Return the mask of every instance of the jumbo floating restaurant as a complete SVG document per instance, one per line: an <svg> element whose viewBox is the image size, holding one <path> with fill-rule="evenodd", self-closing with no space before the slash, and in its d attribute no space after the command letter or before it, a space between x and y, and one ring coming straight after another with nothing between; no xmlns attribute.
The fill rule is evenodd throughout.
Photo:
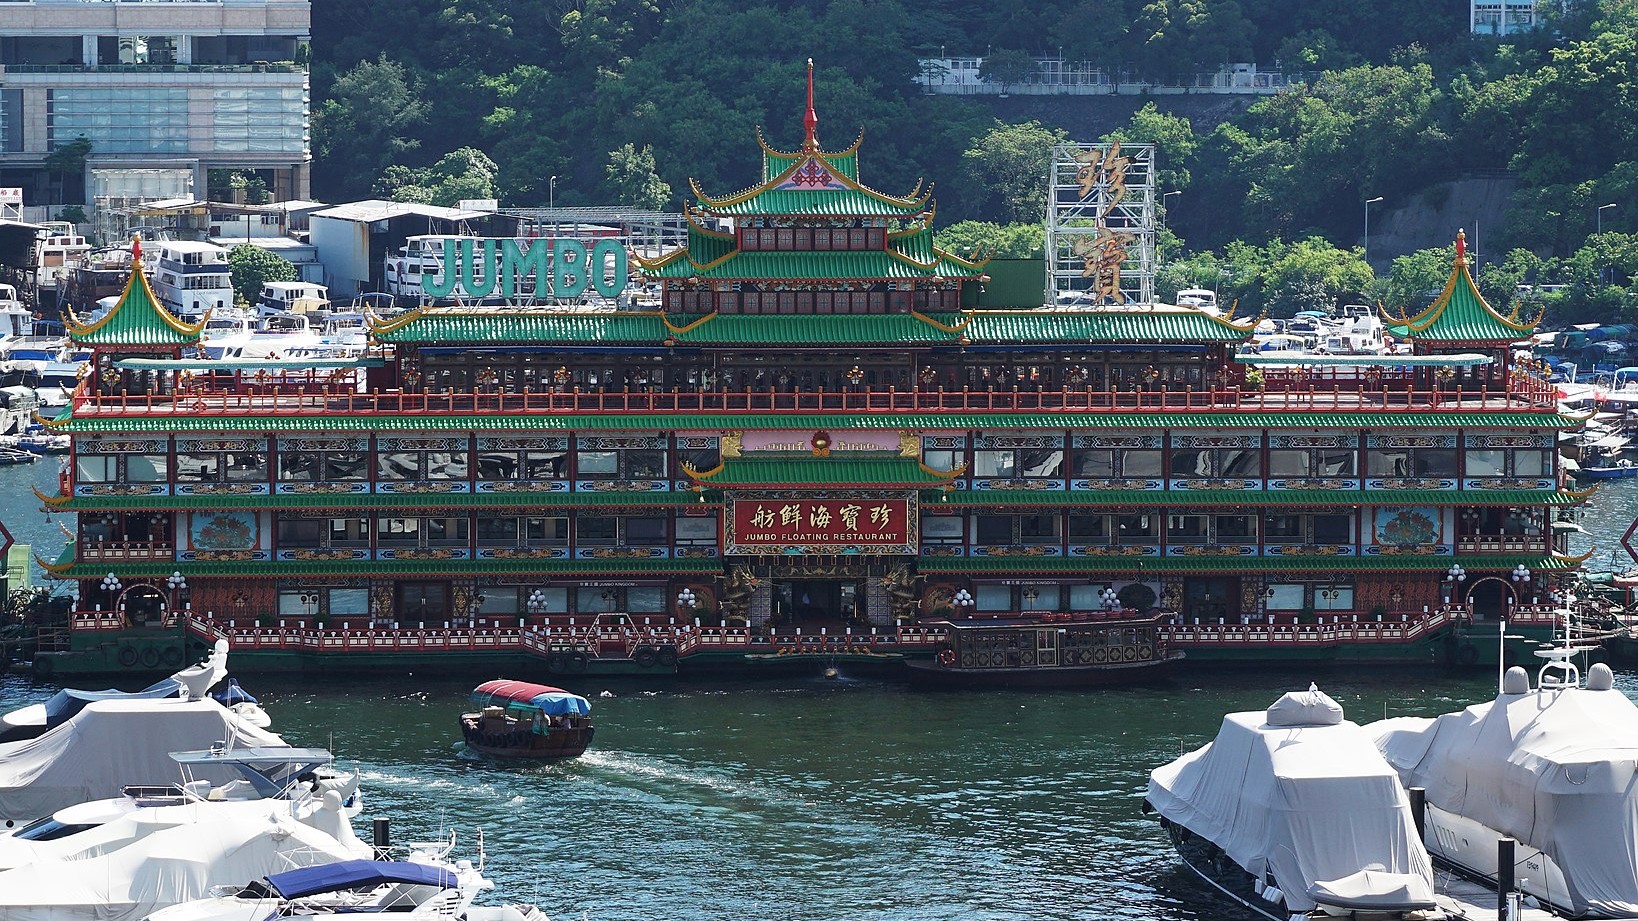
<svg viewBox="0 0 1638 921"><path fill-rule="evenodd" d="M552 671L705 669L813 655L932 656L945 620L1021 623L1042 660L1057 655L1054 625L1122 613L1154 619L1157 641L1201 661L1268 658L1471 662L1493 653L1494 620L1550 630L1555 592L1576 570L1559 525L1588 494L1569 490L1555 451L1557 434L1581 421L1560 413L1553 388L1509 352L1535 325L1494 311L1474 286L1460 236L1444 292L1422 313L1384 318L1413 354L1249 368L1235 354L1254 324L1182 307L982 307L987 264L935 248L931 191L886 194L862 184L859 143L831 152L818 143L810 89L804 142L794 151L761 146L762 182L727 196L694 189L686 246L635 267L662 291L661 310L421 308L375 326L369 358L293 370L276 362L197 360L201 328L166 312L135 265L115 310L69 331L96 358L67 410L46 423L74 441L58 495L40 495L49 512L73 513L73 538L47 569L78 592L70 626L37 660L57 674L174 668L212 637L231 637L239 667L342 668L506 663Z"/></svg>

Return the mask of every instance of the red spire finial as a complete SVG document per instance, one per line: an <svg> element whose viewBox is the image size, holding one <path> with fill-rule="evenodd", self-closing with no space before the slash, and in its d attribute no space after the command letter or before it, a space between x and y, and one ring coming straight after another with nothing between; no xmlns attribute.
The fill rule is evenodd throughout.
<svg viewBox="0 0 1638 921"><path fill-rule="evenodd" d="M807 109L804 117L805 135L804 147L812 149L817 146L816 133L817 117L813 101L813 61L810 57L807 61Z"/></svg>
<svg viewBox="0 0 1638 921"><path fill-rule="evenodd" d="M1466 264L1466 249L1465 230L1459 229L1455 244L1455 260L1458 265Z"/></svg>
<svg viewBox="0 0 1638 921"><path fill-rule="evenodd" d="M131 249L133 262L140 263L141 259L141 245L140 234L133 235Z"/></svg>

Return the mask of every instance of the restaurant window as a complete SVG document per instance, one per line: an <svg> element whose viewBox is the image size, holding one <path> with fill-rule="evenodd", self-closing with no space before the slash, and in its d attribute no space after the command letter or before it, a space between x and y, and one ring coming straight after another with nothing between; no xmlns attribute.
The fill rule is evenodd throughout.
<svg viewBox="0 0 1638 921"><path fill-rule="evenodd" d="M1013 543L1013 521L1011 516L1003 515L980 515L976 517L975 532L975 543L982 545L1009 545Z"/></svg>
<svg viewBox="0 0 1638 921"><path fill-rule="evenodd" d="M1175 478L1204 477L1223 477L1260 478L1262 474L1259 453L1256 449L1176 449L1171 452L1171 476Z"/></svg>
<svg viewBox="0 0 1638 921"><path fill-rule="evenodd" d="M1373 450L1367 452L1367 474L1376 477L1440 477L1457 475L1457 452L1452 449L1412 448Z"/></svg>
<svg viewBox="0 0 1638 921"><path fill-rule="evenodd" d="M1215 542L1229 544L1255 543L1257 539L1257 518L1249 515L1216 515L1213 522Z"/></svg>
<svg viewBox="0 0 1638 921"><path fill-rule="evenodd" d="M718 543L719 523L715 514L703 516L678 513L675 520L675 543L680 546L714 546Z"/></svg>
<svg viewBox="0 0 1638 921"><path fill-rule="evenodd" d="M176 456L176 480L182 482L266 481L267 476L267 454L258 452L179 452Z"/></svg>
<svg viewBox="0 0 1638 921"><path fill-rule="evenodd" d="M628 517L620 520L624 527L624 546L651 546L665 544L668 540L667 519L662 517Z"/></svg>
<svg viewBox="0 0 1638 921"><path fill-rule="evenodd" d="M958 544L962 542L964 526L964 519L958 515L924 515L921 520L922 542L930 544Z"/></svg>
<svg viewBox="0 0 1638 921"><path fill-rule="evenodd" d="M1077 450L1074 455L1074 475L1078 477L1101 478L1114 477L1116 473L1115 452L1110 450Z"/></svg>
<svg viewBox="0 0 1638 921"><path fill-rule="evenodd" d="M1068 535L1071 542L1078 543L1105 543L1109 535L1109 519L1106 515L1071 512L1068 521Z"/></svg>
<svg viewBox="0 0 1638 921"><path fill-rule="evenodd" d="M979 450L974 452L974 477L1019 478L1052 477L1062 474L1063 449L1006 449L1002 450Z"/></svg>
<svg viewBox="0 0 1638 921"><path fill-rule="evenodd" d="M1304 541L1305 533L1305 520L1303 516L1295 514L1272 514L1265 518L1265 536L1268 542L1291 543L1300 543Z"/></svg>
<svg viewBox="0 0 1638 921"><path fill-rule="evenodd" d="M575 537L577 546L611 546L617 543L618 531L618 519L607 516L599 516L577 515L575 522Z"/></svg>
<svg viewBox="0 0 1638 921"><path fill-rule="evenodd" d="M276 536L280 549L301 548L316 548L324 545L324 539L327 534L326 522L322 519L278 520L276 528Z"/></svg>
<svg viewBox="0 0 1638 921"><path fill-rule="evenodd" d="M951 472L961 465L963 452L958 450L923 450L923 464L933 470L944 472Z"/></svg>
<svg viewBox="0 0 1638 921"><path fill-rule="evenodd" d="M1135 450L1121 453L1118 458L1121 477L1159 477L1162 473L1162 460L1163 452L1156 450Z"/></svg>
<svg viewBox="0 0 1638 921"><path fill-rule="evenodd" d="M577 476L588 479L651 478L666 476L666 452L661 449L617 449L600 451L582 450L577 453Z"/></svg>
<svg viewBox="0 0 1638 921"><path fill-rule="evenodd" d="M577 586L575 590L575 612L585 614L610 613L623 610L624 602L623 589L619 587Z"/></svg>
<svg viewBox="0 0 1638 921"><path fill-rule="evenodd" d="M528 517L523 520L523 531L526 545L532 547L563 547L568 545L568 519L564 517Z"/></svg>
<svg viewBox="0 0 1638 921"><path fill-rule="evenodd" d="M424 518L424 531L428 546L466 545L469 540L470 521L467 517Z"/></svg>
<svg viewBox="0 0 1638 921"><path fill-rule="evenodd" d="M415 546L419 544L421 527L420 518L383 517L377 519L376 538L378 546L391 547Z"/></svg>
<svg viewBox="0 0 1638 921"><path fill-rule="evenodd" d="M630 613L645 614L662 613L666 611L666 599L664 586L637 586L625 588L626 603L625 610Z"/></svg>
<svg viewBox="0 0 1638 921"><path fill-rule="evenodd" d="M1320 514L1312 516L1314 543L1326 545L1351 545L1354 541L1352 516L1345 514Z"/></svg>
<svg viewBox="0 0 1638 921"><path fill-rule="evenodd" d="M1061 517L1055 514L1017 515L1019 540L1025 544L1051 544L1060 542L1060 533Z"/></svg>
<svg viewBox="0 0 1638 921"><path fill-rule="evenodd" d="M475 527L476 543L481 547L509 547L518 545L521 519L514 517L500 517L481 515L477 519Z"/></svg>
<svg viewBox="0 0 1638 921"><path fill-rule="evenodd" d="M1011 586L1001 585L981 585L975 587L975 609L979 611L992 612L1009 612L1014 610Z"/></svg>
<svg viewBox="0 0 1638 921"><path fill-rule="evenodd" d="M478 479L485 481L545 480L557 480L566 478L568 470L568 452L564 450L542 450L512 451L484 450L477 455Z"/></svg>
<svg viewBox="0 0 1638 921"><path fill-rule="evenodd" d="M433 480L466 479L468 475L468 454L464 451L384 451L377 455L377 474L379 480Z"/></svg>
<svg viewBox="0 0 1638 921"><path fill-rule="evenodd" d="M1123 544L1140 541L1156 541L1159 536L1159 515L1122 515L1115 518L1115 535L1118 542Z"/></svg>
<svg viewBox="0 0 1638 921"><path fill-rule="evenodd" d="M1271 450L1268 455L1268 476L1273 477L1307 477L1313 474L1312 462L1313 458L1312 452L1303 450Z"/></svg>
<svg viewBox="0 0 1638 921"><path fill-rule="evenodd" d="M1300 583L1293 584L1270 584L1265 590L1265 609L1271 611L1299 611L1305 607L1307 585Z"/></svg>
<svg viewBox="0 0 1638 921"><path fill-rule="evenodd" d="M351 617L368 616L370 612L369 601L369 591L365 588L332 588L327 590L328 614L333 617Z"/></svg>
<svg viewBox="0 0 1638 921"><path fill-rule="evenodd" d="M1208 516L1203 515L1169 515L1167 522L1167 539L1170 544L1203 544L1209 542L1210 537Z"/></svg>

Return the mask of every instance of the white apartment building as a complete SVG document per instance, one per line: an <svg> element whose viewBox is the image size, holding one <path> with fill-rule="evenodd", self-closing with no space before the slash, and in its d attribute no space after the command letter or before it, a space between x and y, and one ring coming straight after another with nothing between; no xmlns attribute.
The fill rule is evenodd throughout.
<svg viewBox="0 0 1638 921"><path fill-rule="evenodd" d="M207 193L207 169L257 170L276 198L306 198L310 186L309 83L305 58L310 29L310 0L0 0L0 186L22 186L27 205L72 201L80 196L41 167L48 152L83 135L91 141L83 192L87 203L121 208L137 201Z"/></svg>
<svg viewBox="0 0 1638 921"><path fill-rule="evenodd" d="M1470 32L1477 35L1503 36L1533 29L1538 25L1538 10L1539 0L1470 0Z"/></svg>

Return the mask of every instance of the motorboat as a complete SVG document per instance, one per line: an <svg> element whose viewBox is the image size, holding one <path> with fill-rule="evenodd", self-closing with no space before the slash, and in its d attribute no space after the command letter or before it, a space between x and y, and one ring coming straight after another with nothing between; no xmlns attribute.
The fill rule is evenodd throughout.
<svg viewBox="0 0 1638 921"><path fill-rule="evenodd" d="M20 448L0 448L0 465L10 465L32 463L38 460L40 455Z"/></svg>
<svg viewBox="0 0 1638 921"><path fill-rule="evenodd" d="M1144 809L1155 811L1186 867L1230 899L1273 921L1332 915L1381 919L1442 917L1434 891L1432 863L1418 836L1408 796L1395 771L1378 752L1369 733L1345 718L1342 707L1311 684L1306 692L1287 693L1266 710L1227 714L1213 742L1151 772Z"/></svg>
<svg viewBox="0 0 1638 921"><path fill-rule="evenodd" d="M1401 717L1382 720L1365 727L1404 785L1426 789L1426 846L1438 864L1497 886L1499 838L1515 838L1515 879L1520 890L1554 910L1571 917L1631 917L1638 913L1638 865L1631 856L1638 847L1638 707L1614 686L1613 671L1601 662L1588 668L1584 686L1574 658L1586 651L1565 644L1535 651L1545 661L1531 689L1528 671L1515 665L1504 673L1496 699L1433 718Z"/></svg>
<svg viewBox="0 0 1638 921"><path fill-rule="evenodd" d="M77 713L34 738L0 744L0 825L12 827L92 799L116 797L125 786L172 783L176 769L171 753L218 745L230 750L288 748L281 737L253 724L206 696L201 699L161 698L122 698L86 701ZM213 770L207 765L199 768L199 778L225 783L239 775L230 766Z"/></svg>
<svg viewBox="0 0 1638 921"><path fill-rule="evenodd" d="M354 835L350 822L358 807L357 776L321 777L317 773L334 760L327 750L288 748L229 750L218 749L174 753L185 782L164 786L131 786L120 798L94 801L63 809L0 837L0 917L33 921L135 921L157 910L208 896L212 888L301 867L369 857L371 848ZM200 769L238 768L241 778L224 784L193 778Z"/></svg>
<svg viewBox="0 0 1638 921"><path fill-rule="evenodd" d="M386 914L400 921L431 919L462 921L547 921L535 905L476 907L470 903L482 892L493 888L493 882L467 859L450 862L438 855L413 852L407 861L347 860L271 874L242 887L221 887L215 896L163 909L149 916L148 921L238 921L295 916L321 919Z"/></svg>
<svg viewBox="0 0 1638 921"><path fill-rule="evenodd" d="M200 700L227 676L228 641L219 639L205 659L139 691L63 689L44 702L24 706L0 715L0 742L10 742L34 738L66 722L90 704L98 701L173 698L180 700ZM247 709L234 711L257 728L265 728L270 722L258 706L255 713ZM255 704L254 699L239 688L236 679L230 679L229 690ZM232 709L240 703L236 700L232 705L217 694L218 702Z"/></svg>
<svg viewBox="0 0 1638 921"><path fill-rule="evenodd" d="M247 722L256 727L266 729L271 723L271 719L261 707L258 700L240 686L236 678L229 678L225 686L211 694L212 698Z"/></svg>
<svg viewBox="0 0 1638 921"><path fill-rule="evenodd" d="M459 722L466 748L486 755L537 759L578 757L590 746L595 730L589 716L590 706L586 699L559 688L519 681L501 679L482 683L471 693L470 700L476 709L461 714Z"/></svg>
<svg viewBox="0 0 1638 921"><path fill-rule="evenodd" d="M1135 611L1110 611L1089 619L1055 614L1013 618L963 619L931 623L943 629L945 638L931 659L905 659L908 677L913 685L952 687L1079 687L1137 684L1167 677L1186 653L1167 648L1156 627L1166 614L1143 615Z"/></svg>

